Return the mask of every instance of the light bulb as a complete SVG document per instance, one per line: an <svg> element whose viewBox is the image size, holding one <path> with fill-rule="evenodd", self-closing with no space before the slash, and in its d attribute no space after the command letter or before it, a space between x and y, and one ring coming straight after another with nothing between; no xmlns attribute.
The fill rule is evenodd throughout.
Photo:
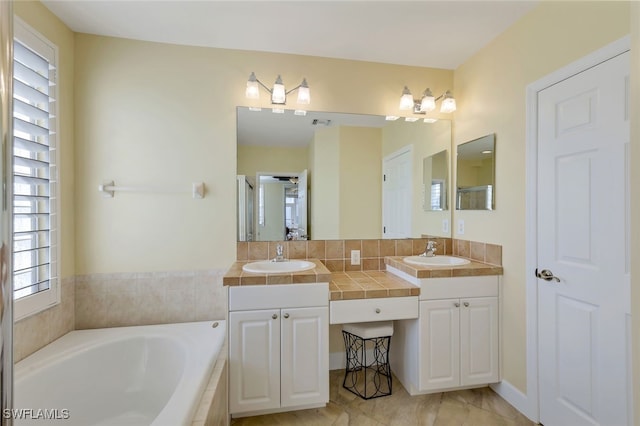
<svg viewBox="0 0 640 426"><path fill-rule="evenodd" d="M278 76L272 90L271 100L272 104L285 104L286 100L286 92L280 74Z"/></svg>
<svg viewBox="0 0 640 426"><path fill-rule="evenodd" d="M310 102L310 92L306 79L303 79L302 83L298 89L298 93L297 102L299 104L308 105Z"/></svg>
<svg viewBox="0 0 640 426"><path fill-rule="evenodd" d="M251 99L259 99L259 87L257 79L254 72L252 72L247 82L245 94L246 98Z"/></svg>
<svg viewBox="0 0 640 426"><path fill-rule="evenodd" d="M400 100L399 109L402 110L412 110L414 106L414 102L413 97L407 86L405 86Z"/></svg>

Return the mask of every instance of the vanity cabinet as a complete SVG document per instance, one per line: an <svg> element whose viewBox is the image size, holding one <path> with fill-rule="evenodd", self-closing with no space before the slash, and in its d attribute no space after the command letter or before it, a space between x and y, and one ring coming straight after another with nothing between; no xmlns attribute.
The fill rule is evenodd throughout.
<svg viewBox="0 0 640 426"><path fill-rule="evenodd" d="M421 291L419 306L419 318L415 320L396 321L392 347L391 362L394 373L411 395L487 385L500 381L499 276L476 276L468 277L420 279Z"/></svg>
<svg viewBox="0 0 640 426"><path fill-rule="evenodd" d="M229 288L229 401L231 414L256 414L325 405L329 400L328 329L328 284L306 284L300 285L265 286Z"/></svg>
<svg viewBox="0 0 640 426"><path fill-rule="evenodd" d="M485 384L499 381L498 310L498 297L477 298L449 299L425 301L420 302L420 325L419 352L421 356L419 370L419 390L425 391Z"/></svg>

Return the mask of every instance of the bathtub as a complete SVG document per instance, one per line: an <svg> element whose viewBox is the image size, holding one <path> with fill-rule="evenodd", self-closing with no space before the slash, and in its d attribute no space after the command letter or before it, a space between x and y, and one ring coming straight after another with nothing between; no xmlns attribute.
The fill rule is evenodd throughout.
<svg viewBox="0 0 640 426"><path fill-rule="evenodd" d="M16 364L14 372L14 417L18 426L48 424L42 419L56 419L54 423L68 426L144 425L165 426L190 425L225 339L225 320L216 321L72 331Z"/></svg>

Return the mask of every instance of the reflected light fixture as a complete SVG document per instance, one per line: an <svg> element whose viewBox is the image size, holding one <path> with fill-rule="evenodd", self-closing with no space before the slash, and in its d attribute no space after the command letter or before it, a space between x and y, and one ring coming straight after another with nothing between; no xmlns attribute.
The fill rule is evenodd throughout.
<svg viewBox="0 0 640 426"><path fill-rule="evenodd" d="M402 110L412 110L416 114L425 114L436 109L436 102L442 99L440 110L441 113L453 113L456 109L456 102L451 92L448 90L443 94L436 98L428 87L424 92L420 100L415 100L407 86L405 86L401 96L399 108Z"/></svg>
<svg viewBox="0 0 640 426"><path fill-rule="evenodd" d="M260 86L270 93L271 97L271 103L274 105L285 105L286 101L287 95L294 91L298 90L297 104L306 105L310 104L310 91L307 81L303 77L303 81L297 86L290 90L286 90L280 74L278 76L272 88L270 89L257 78L254 72L252 71L246 84L245 96L249 99L259 99Z"/></svg>

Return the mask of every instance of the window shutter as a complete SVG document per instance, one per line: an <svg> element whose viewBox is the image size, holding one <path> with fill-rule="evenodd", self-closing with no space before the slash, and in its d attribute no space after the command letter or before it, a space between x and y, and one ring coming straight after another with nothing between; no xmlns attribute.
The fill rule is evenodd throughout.
<svg viewBox="0 0 640 426"><path fill-rule="evenodd" d="M14 43L14 130L13 153L13 256L14 298L17 299L50 289L54 278L57 274L55 260L57 242L55 229L56 215L55 130L53 89L55 76L55 70L50 61L16 39Z"/></svg>

